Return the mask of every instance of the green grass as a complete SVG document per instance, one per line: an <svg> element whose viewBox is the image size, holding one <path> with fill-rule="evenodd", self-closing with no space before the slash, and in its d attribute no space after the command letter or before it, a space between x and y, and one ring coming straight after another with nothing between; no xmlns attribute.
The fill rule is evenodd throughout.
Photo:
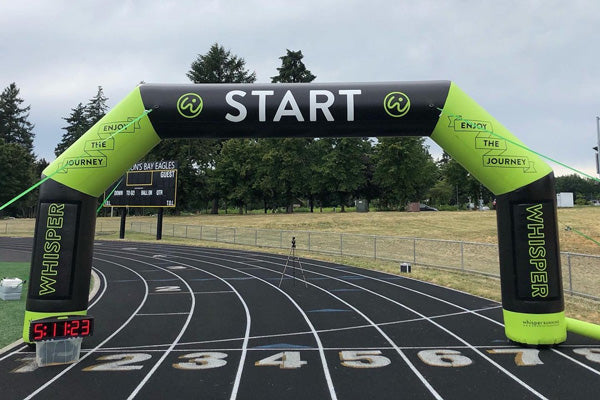
<svg viewBox="0 0 600 400"><path fill-rule="evenodd" d="M1 348L19 339L22 333L26 299L27 284L24 284L22 290L21 300L8 301L0 300L0 348ZM0 262L0 278L8 277L9 278L19 278L27 281L29 272L29 263L15 262Z"/></svg>

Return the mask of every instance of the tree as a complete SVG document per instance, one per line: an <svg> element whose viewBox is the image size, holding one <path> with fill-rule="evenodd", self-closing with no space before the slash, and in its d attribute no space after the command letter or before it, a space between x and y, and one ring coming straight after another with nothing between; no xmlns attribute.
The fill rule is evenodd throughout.
<svg viewBox="0 0 600 400"><path fill-rule="evenodd" d="M86 116L87 114L86 107L80 102L76 107L71 110L71 114L67 117L61 118L66 121L68 125L60 129L67 131L63 135L60 142L57 145L54 152L57 157L61 154L85 133L89 129L90 125Z"/></svg>
<svg viewBox="0 0 600 400"><path fill-rule="evenodd" d="M103 90L101 86L98 86L97 94L88 101L85 108L85 117L90 127L97 123L106 113L108 109L106 103L108 99L104 95Z"/></svg>
<svg viewBox="0 0 600 400"><path fill-rule="evenodd" d="M456 204L458 208L462 204L470 202L477 204L479 199L482 199L484 203L488 203L495 198L492 192L483 185L455 160L450 157L447 153L444 153L439 163L438 162L441 177L447 184L452 187L453 193L449 204Z"/></svg>
<svg viewBox="0 0 600 400"><path fill-rule="evenodd" d="M280 204L286 205L286 212L291 213L295 202L309 192L309 167L311 163L307 149L311 139L283 138L285 139L264 139L259 141L261 158L260 165L257 172L258 178L257 186L262 193L265 203L270 203L274 208Z"/></svg>
<svg viewBox="0 0 600 400"><path fill-rule="evenodd" d="M23 107L22 104L25 101L19 97L20 91L14 82L4 89L0 95L0 139L3 139L6 144L15 143L21 146L31 155L33 155L33 141L34 135L33 131L34 125L28 121L30 106Z"/></svg>
<svg viewBox="0 0 600 400"><path fill-rule="evenodd" d="M322 184L318 191L321 195L326 191L333 195L337 204L341 206L341 211L344 212L346 204L350 201L351 197L357 195L360 188L365 186L367 182L365 173L367 167L364 156L369 153L371 145L365 138L327 138L319 141L326 143L326 150L319 164L316 168L318 177L312 177Z"/></svg>
<svg viewBox="0 0 600 400"><path fill-rule="evenodd" d="M253 83L256 79L256 74L245 69L245 63L244 59L231 55L231 51L225 49L217 43L214 43L205 55L199 54L196 60L192 62L190 71L186 75L193 83Z"/></svg>
<svg viewBox="0 0 600 400"><path fill-rule="evenodd" d="M3 205L25 190L32 184L34 177L34 157L29 153L25 147L17 143L7 143L4 139L0 139L0 172L0 205ZM3 210L2 213L13 216L27 216L27 209L35 203L35 195L30 193L25 197L14 203Z"/></svg>
<svg viewBox="0 0 600 400"><path fill-rule="evenodd" d="M98 86L97 94L89 100L85 106L81 103L71 110L70 116L61 118L67 122L67 126L60 128L66 131L63 135L60 141L55 148L54 152L57 157L61 154L74 143L97 122L106 114L108 107L106 103L108 99L104 95L102 87Z"/></svg>
<svg viewBox="0 0 600 400"><path fill-rule="evenodd" d="M375 147L375 164L374 179L380 189L380 197L381 205L385 208L389 207L402 209L410 201L421 201L435 182L436 172L436 167L427 149L424 145L424 139L419 137L387 137L378 139L378 143Z"/></svg>
<svg viewBox="0 0 600 400"><path fill-rule="evenodd" d="M259 163L259 157L256 140L248 139L233 139L224 142L215 167L215 175L214 179L217 183L222 193L226 193L225 198L239 208L239 213L242 214L245 208L257 198L256 187L257 170Z"/></svg>
<svg viewBox="0 0 600 400"><path fill-rule="evenodd" d="M303 57L301 50L295 52L286 48L287 54L281 57L282 63L281 67L276 69L280 72L278 75L271 78L273 83L299 83L312 82L316 77L306 67L302 61Z"/></svg>
<svg viewBox="0 0 600 400"><path fill-rule="evenodd" d="M588 178L584 178L575 174L557 177L555 178L555 188L557 193L562 192L570 192L575 193L576 201L579 200L579 202L584 204L589 200L599 199L600 195L600 185L598 182Z"/></svg>
<svg viewBox="0 0 600 400"><path fill-rule="evenodd" d="M267 139L267 146L271 149L265 156L266 166L270 166L269 179L263 174L262 183L263 189L273 192L277 190L281 193L286 204L288 213L293 212L293 203L299 196L309 196L311 191L309 180L304 178L308 176L310 162L309 158L310 154L308 148L312 141L311 139L297 138L286 138L284 139ZM279 74L271 78L273 83L289 83L312 82L316 77L306 67L302 61L303 56L301 51L294 52L288 49L286 55L280 57L282 64L278 70ZM271 186L265 187L269 181Z"/></svg>
<svg viewBox="0 0 600 400"><path fill-rule="evenodd" d="M222 192L220 182L215 170L218 155L222 149L222 140L208 140L196 141L188 139L169 139L161 142L145 157L149 160L164 160L171 159L179 161L178 182L178 209L189 210L203 208L210 200L212 204L212 213L218 213L218 200ZM234 55L215 42L206 54L199 54L186 75L193 83L251 83L255 81L256 74L245 69L245 60Z"/></svg>

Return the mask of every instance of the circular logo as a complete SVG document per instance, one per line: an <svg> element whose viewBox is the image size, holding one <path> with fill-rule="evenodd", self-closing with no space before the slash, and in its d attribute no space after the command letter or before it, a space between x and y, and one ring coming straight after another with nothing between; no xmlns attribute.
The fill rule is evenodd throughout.
<svg viewBox="0 0 600 400"><path fill-rule="evenodd" d="M401 92L389 92L384 99L384 108L387 114L393 117L402 117L407 114L410 108L410 100L407 95Z"/></svg>
<svg viewBox="0 0 600 400"><path fill-rule="evenodd" d="M201 112L203 108L203 100L198 94L194 93L186 93L179 98L177 102L177 109L180 115L186 118L194 118L198 116Z"/></svg>

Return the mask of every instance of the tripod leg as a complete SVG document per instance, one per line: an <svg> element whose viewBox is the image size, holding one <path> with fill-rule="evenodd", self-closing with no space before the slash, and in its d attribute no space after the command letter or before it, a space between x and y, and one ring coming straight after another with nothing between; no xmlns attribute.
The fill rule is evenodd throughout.
<svg viewBox="0 0 600 400"><path fill-rule="evenodd" d="M285 266L280 279L278 286L280 288L288 265L292 256L293 248L290 251L290 253L287 258ZM293 265L292 266L293 268Z"/></svg>
<svg viewBox="0 0 600 400"><path fill-rule="evenodd" d="M307 283L303 268L298 257L296 257L296 260L300 268L301 273L305 284L305 288L307 288Z"/></svg>

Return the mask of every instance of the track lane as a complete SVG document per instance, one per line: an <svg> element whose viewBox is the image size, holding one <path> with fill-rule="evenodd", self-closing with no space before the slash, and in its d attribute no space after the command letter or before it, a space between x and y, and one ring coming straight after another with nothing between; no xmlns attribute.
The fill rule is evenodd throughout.
<svg viewBox="0 0 600 400"><path fill-rule="evenodd" d="M400 348L444 398L481 397L487 390L486 398L509 396L510 390L494 390L504 378L488 373L478 373L482 362L469 346L431 339L420 342L418 336L407 340L406 335L421 324L429 325L428 318L466 338L474 347L517 376L550 398L564 398L577 393L585 398L598 393L596 368L600 365L600 349L596 342L570 335L567 343L555 349L539 349L537 357L542 364L536 364L531 352L517 353L518 347L498 340L496 333L489 333L495 328L502 334L501 310L487 299L470 298L465 294L455 296L457 292L437 287L430 291L432 285L415 282L409 279L341 266L326 273L339 280L307 274L308 281L334 294L362 311L398 343ZM362 327L345 311L331 311L342 307L331 302L331 295L315 296L300 285L293 287L290 279L284 279L283 287L306 312L322 339L323 349L339 398L375 397L382 398L407 394L415 399L411 390L401 391L395 390L394 374L401 362L392 346L373 341L373 346L364 346L365 336L357 332L369 328ZM296 385L309 381L307 372L318 364L318 347L262 347L274 341L283 345L293 338L306 336L306 329L268 334L268 329L251 333L243 380L251 386L240 385L239 398L254 398L262 394L260 382L278 382L273 367L256 367L252 363L282 351L297 352L301 360L307 360L308 364L297 370L278 371L282 377L296 375L292 382ZM167 375L180 380L183 375L171 365L189 361L189 353L212 351L226 355L230 365L240 355L244 335L228 333L221 335L215 330L212 337L203 339L186 333L157 370L154 378L167 371L176 371ZM274 264L257 264L249 258L257 257L257 253L202 249L233 270L245 271L277 285L286 257L267 256ZM127 354L132 351L152 354L152 360L142 363L146 371L170 344L160 340L144 346L120 340L126 335L122 335L108 347L99 348L95 355ZM391 360L391 364L377 369L353 369L342 365L341 352L356 353L371 350L370 357ZM457 351L458 355L448 354L448 358L464 356L473 363L469 366L450 368L427 364L421 355L426 351ZM103 242L102 246L110 244L118 253L124 247L146 248L149 254L167 252L175 256L182 251L199 251L188 247L161 245L161 252L153 246L119 242ZM202 294L196 293L198 300L239 314L232 303L209 298L233 296L220 290L207 291L205 286ZM384 299L376 300L364 295L361 286L399 303L406 303L426 316L409 318L392 303ZM196 371L196 388L230 374L222 367L207 371ZM234 285L244 287L244 298L251 296L258 288L253 281L233 272L224 278ZM160 323L160 313L154 308L140 311L141 318ZM198 278L192 275L183 277L196 292L195 284L207 285L216 279ZM323 273L328 263L322 266L308 265L322 262L303 261L303 267ZM255 302L249 304L250 312L260 314L264 309L253 307L265 297L254 293ZM144 387L150 395L159 385L152 377ZM422 292L427 296L395 287L398 283ZM178 261L177 257L167 260L153 260L161 266ZM139 269L149 280L154 273ZM518 358L525 359L525 365L517 366ZM151 295L167 299L177 295ZM155 276L157 286L165 278ZM208 398L207 393L200 391L196 395ZM375 335L369 334L366 341L372 341ZM565 382L566 378L575 382L574 386ZM459 384L463 380L469 382L467 386ZM299 394L285 392L293 398ZM380 385L372 385L378 381L387 382ZM171 285L170 281L163 281L162 285ZM431 306L445 302L447 306ZM241 259L249 265L239 265ZM171 382L160 377L159 382ZM388 316L381 309L389 310ZM572 374L580 376L571 379Z"/></svg>
<svg viewBox="0 0 600 400"><path fill-rule="evenodd" d="M305 273L310 274L315 274L321 277L325 277L338 282L363 290L361 297L367 294L381 298L417 315L427 321L422 323L422 327L416 326L420 334L419 339L423 341L423 336L435 334L426 327L430 324L432 324L459 342L466 346L473 352L506 375L515 382L537 397L542 399L547 398L509 371L480 351L470 343L435 321L431 320L425 315L413 309L398 301L391 299L372 290L364 288L357 284L340 278L335 276L331 276L313 271L305 269ZM249 260L264 262L282 267L281 270L264 269L281 274L283 267L283 263L254 259ZM423 376L421 372L414 372L425 382L435 396L440 396L437 392ZM447 342L449 339L439 336L434 340ZM510 387L509 383L503 382L504 395L508 387ZM397 337L401 338L405 336L405 332L397 332ZM368 299L361 298L359 301L368 302ZM246 265L254 265L239 261L239 263ZM488 374L494 372L494 369L488 370ZM180 251L180 257L185 253ZM407 363L413 364L406 358ZM196 251L195 255L200 255ZM329 293L325 288L325 293ZM502 379L496 379L498 382ZM243 257L248 260L247 256ZM319 282L321 284L325 281Z"/></svg>

